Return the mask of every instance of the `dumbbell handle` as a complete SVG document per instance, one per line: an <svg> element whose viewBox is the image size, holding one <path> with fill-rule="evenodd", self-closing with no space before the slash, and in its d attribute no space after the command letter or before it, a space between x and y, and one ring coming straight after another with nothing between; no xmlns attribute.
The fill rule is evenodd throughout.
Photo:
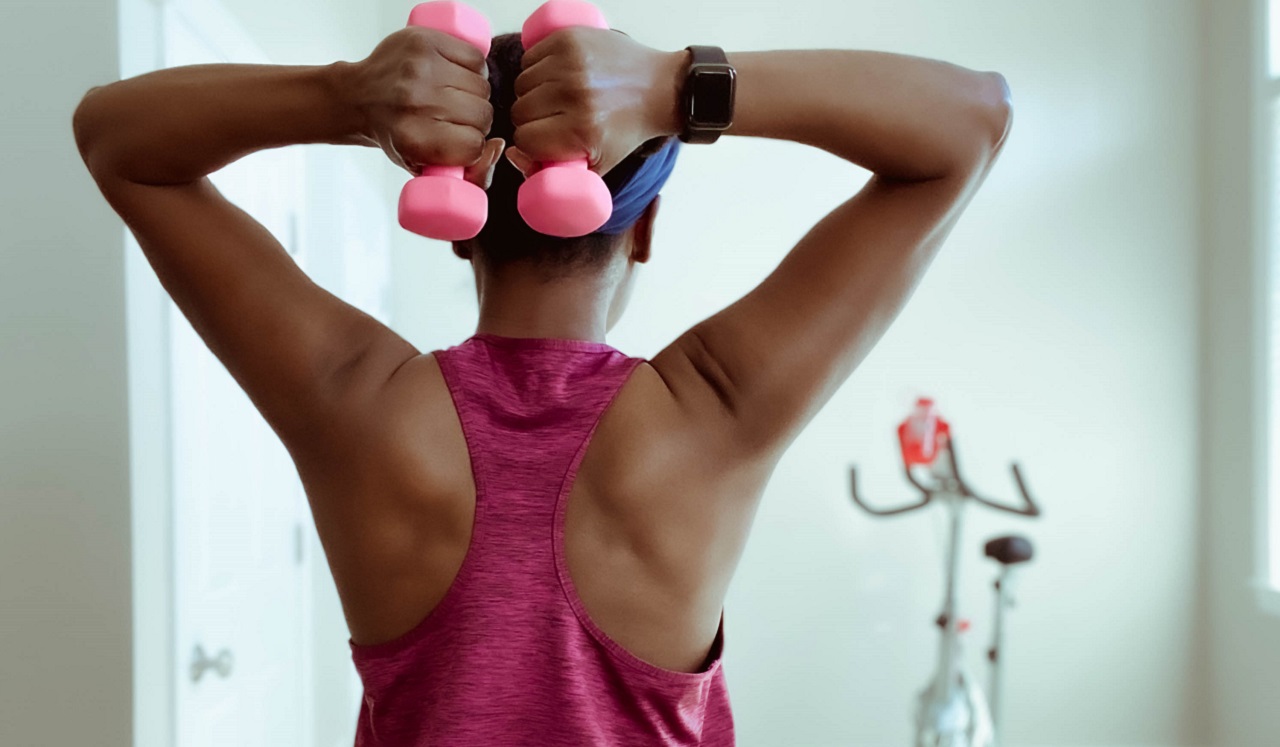
<svg viewBox="0 0 1280 747"><path fill-rule="evenodd" d="M489 25L478 12L461 3L445 0L441 2L430 2L420 3L412 9L407 25L428 28L444 32L471 44L487 56L492 42ZM427 165L422 171L422 175L455 176L462 179L465 172L464 167Z"/></svg>

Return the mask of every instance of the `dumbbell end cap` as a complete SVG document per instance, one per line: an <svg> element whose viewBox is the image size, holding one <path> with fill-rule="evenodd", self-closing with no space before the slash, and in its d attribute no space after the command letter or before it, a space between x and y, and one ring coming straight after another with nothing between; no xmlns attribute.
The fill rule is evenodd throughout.
<svg viewBox="0 0 1280 747"><path fill-rule="evenodd" d="M610 28L601 10L591 3L583 0L548 0L527 19L522 28L522 44L527 51L555 30L579 26L606 29Z"/></svg>
<svg viewBox="0 0 1280 747"><path fill-rule="evenodd" d="M518 210L529 226L539 233L564 238L584 236L597 230L607 222L612 214L612 197L602 178L587 169L561 168L545 168L532 176L520 187L517 204Z"/></svg>
<svg viewBox="0 0 1280 747"><path fill-rule="evenodd" d="M476 185L458 178L435 176L420 176L408 182L402 191L398 208L400 225L406 230L429 238L446 241L459 241L474 238L486 224L488 212L487 194Z"/></svg>
<svg viewBox="0 0 1280 747"><path fill-rule="evenodd" d="M474 46L487 56L491 48L492 38L491 27L486 17L477 10L466 4L452 0L436 0L418 4L411 10L408 25L429 28L440 31L463 40Z"/></svg>

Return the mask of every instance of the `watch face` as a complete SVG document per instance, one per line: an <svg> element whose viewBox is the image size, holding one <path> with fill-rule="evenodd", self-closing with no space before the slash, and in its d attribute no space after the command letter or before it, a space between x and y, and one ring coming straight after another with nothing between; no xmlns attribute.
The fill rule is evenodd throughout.
<svg viewBox="0 0 1280 747"><path fill-rule="evenodd" d="M690 123L696 127L725 128L730 127L733 111L734 75L732 68L722 67L698 67L693 72L691 90Z"/></svg>

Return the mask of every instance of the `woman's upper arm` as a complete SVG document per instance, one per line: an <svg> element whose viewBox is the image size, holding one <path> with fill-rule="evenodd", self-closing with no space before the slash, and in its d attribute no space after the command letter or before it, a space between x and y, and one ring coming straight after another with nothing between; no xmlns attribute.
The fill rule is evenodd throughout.
<svg viewBox="0 0 1280 747"><path fill-rule="evenodd" d="M899 312L986 172L985 167L966 174L920 182L891 182L874 176L862 191L821 220L786 256L776 270L746 296L690 329L652 361L688 414L705 424L711 438L722 439L726 452L741 454L775 454L786 447L854 370Z"/></svg>
<svg viewBox="0 0 1280 747"><path fill-rule="evenodd" d="M151 186L108 177L98 179L104 194L131 229L167 292L214 354L218 357L290 449L306 448L318 439L333 439L332 423L358 414L359 403L383 384L400 364L418 354L411 345L377 321L313 283L266 228L222 196L207 178L183 185Z"/></svg>

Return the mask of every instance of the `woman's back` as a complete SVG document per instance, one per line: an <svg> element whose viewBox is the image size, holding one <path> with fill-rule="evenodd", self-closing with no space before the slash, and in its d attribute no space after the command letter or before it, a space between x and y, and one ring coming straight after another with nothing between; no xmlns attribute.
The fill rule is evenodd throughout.
<svg viewBox="0 0 1280 747"><path fill-rule="evenodd" d="M721 663L723 594L750 517L732 523L712 518L725 498L724 461L704 448L651 365L602 343L477 335L461 345L422 358L400 372L385 406L391 431L431 426L442 407L453 407L456 430L369 442L371 476L364 481L358 532L349 525L331 535L343 548L325 547L330 559L357 558L354 568L334 568L352 632L351 649L366 689L359 727L362 740L399 744L538 743L732 745L732 723ZM312 495L313 503L349 503L349 496ZM754 496L741 495L744 511ZM732 487L750 489L740 477Z"/></svg>

